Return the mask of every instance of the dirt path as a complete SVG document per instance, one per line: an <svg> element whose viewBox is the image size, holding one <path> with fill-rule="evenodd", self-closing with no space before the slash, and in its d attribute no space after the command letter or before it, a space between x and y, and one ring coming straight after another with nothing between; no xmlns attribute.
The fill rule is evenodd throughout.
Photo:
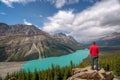
<svg viewBox="0 0 120 80"><path fill-rule="evenodd" d="M11 73L19 71L26 62L0 62L0 77L4 78L7 74L7 73Z"/></svg>

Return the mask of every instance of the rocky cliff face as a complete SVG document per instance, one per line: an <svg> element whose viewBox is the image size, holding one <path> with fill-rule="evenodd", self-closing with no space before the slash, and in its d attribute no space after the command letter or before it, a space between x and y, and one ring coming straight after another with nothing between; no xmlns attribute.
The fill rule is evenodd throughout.
<svg viewBox="0 0 120 80"><path fill-rule="evenodd" d="M4 23L0 23L0 61L23 61L37 59L47 57L54 56L58 56L67 54L74 51L78 49L81 49L81 46L74 38L70 36L66 36L66 35L61 33L57 34L51 35L43 31L32 25L26 25L20 24L12 25L8 25Z"/></svg>

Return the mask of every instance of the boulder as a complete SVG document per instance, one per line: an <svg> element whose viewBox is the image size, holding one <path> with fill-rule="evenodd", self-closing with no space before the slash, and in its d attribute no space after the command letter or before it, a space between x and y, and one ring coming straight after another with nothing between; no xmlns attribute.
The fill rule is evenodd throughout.
<svg viewBox="0 0 120 80"><path fill-rule="evenodd" d="M12 78L8 79L9 80L17 80L16 77L10 77Z"/></svg>
<svg viewBox="0 0 120 80"><path fill-rule="evenodd" d="M104 68L102 68L99 70L92 70L90 66L83 68L78 68L72 69L72 70L74 74L66 80L113 80L114 77L112 72L110 71L105 71Z"/></svg>

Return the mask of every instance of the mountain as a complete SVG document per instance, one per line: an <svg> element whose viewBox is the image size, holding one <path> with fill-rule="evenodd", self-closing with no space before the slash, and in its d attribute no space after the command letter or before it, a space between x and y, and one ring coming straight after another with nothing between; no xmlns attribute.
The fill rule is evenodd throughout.
<svg viewBox="0 0 120 80"><path fill-rule="evenodd" d="M45 57L58 56L59 56L67 54L75 51L76 50L80 49L83 47L71 36L66 36L65 34L61 33L56 34L52 35L48 34L48 33L43 31L39 29L33 25L15 24L17 25L8 25L4 23L0 23L0 61L24 61L43 58Z"/></svg>
<svg viewBox="0 0 120 80"><path fill-rule="evenodd" d="M97 41L97 44L101 46L120 46L120 33L116 33L118 32L114 33L113 33L107 36L103 37Z"/></svg>

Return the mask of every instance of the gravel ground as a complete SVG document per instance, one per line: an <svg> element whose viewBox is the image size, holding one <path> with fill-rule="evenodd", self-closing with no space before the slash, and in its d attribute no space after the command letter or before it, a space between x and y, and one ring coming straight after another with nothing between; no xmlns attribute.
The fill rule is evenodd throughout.
<svg viewBox="0 0 120 80"><path fill-rule="evenodd" d="M7 73L11 73L19 71L26 62L0 62L0 77L4 78L7 74Z"/></svg>

